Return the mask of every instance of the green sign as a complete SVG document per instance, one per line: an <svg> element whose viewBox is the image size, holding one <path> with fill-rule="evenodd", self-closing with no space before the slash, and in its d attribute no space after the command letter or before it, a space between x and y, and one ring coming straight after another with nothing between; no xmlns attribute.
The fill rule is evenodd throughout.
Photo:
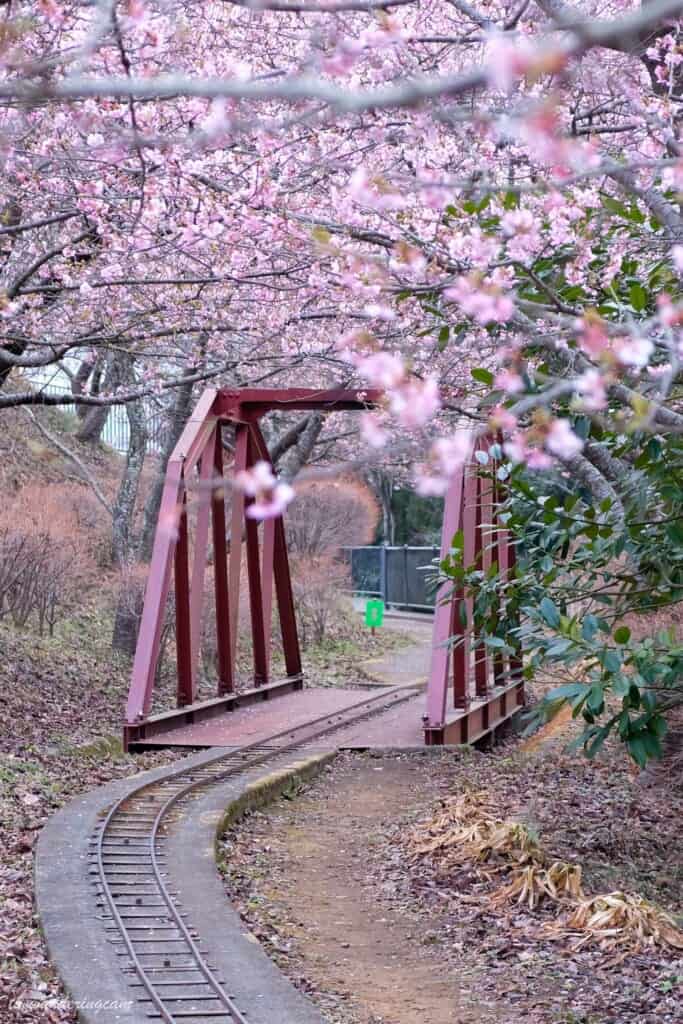
<svg viewBox="0 0 683 1024"><path fill-rule="evenodd" d="M384 602L379 599L373 599L367 601L365 609L365 622L366 626L373 628L382 626L384 613Z"/></svg>

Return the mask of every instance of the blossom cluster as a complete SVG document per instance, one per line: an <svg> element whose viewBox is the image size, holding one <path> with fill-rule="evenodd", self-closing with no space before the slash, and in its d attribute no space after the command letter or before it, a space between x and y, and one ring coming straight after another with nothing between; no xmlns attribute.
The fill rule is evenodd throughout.
<svg viewBox="0 0 683 1024"><path fill-rule="evenodd" d="M504 433L509 457L537 468L582 454L573 416L611 417L618 386L666 405L681 367L683 236L678 198L683 189L683 162L676 154L680 27L677 22L652 32L645 58L614 46L569 59L567 39L551 31L536 7L520 10L513 26L507 3L492 0L480 20L442 0L386 10L343 10L339 0L295 13L257 5L153 3L135 0L113 5L113 21L74 0L11 4L0 42L0 75L7 86L49 65L55 84L77 77L150 79L169 75L195 83L167 99L83 98L73 104L7 102L0 111L2 252L0 345L20 370L66 359L90 369L102 395L117 392L112 354L122 347L134 358L137 383L158 394L190 367L219 383L331 386L341 381L384 390L384 400L357 424L365 445L380 452L401 436L423 491L441 494L467 452L461 414ZM250 499L249 515L276 515L292 496L265 463L236 483ZM448 82L449 97L383 107L381 97L434 80ZM373 88L381 99L368 109L334 114L334 97L353 99ZM457 81L483 67L481 91L457 93ZM229 82L230 95L197 95L197 82ZM265 82L275 83L270 100L238 98ZM345 457L355 442L341 440L335 450ZM634 399L625 413L642 426Z"/></svg>

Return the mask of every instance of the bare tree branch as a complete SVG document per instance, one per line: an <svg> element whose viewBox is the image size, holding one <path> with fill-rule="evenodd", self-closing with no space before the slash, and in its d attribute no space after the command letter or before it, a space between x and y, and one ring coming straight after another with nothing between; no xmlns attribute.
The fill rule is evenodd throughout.
<svg viewBox="0 0 683 1024"><path fill-rule="evenodd" d="M24 232L29 231L45 226L66 221L82 215L80 211L74 211L43 218L35 221L0 228L0 236L20 234Z"/></svg>
<svg viewBox="0 0 683 1024"><path fill-rule="evenodd" d="M82 475L85 481L90 486L98 501L110 516L113 508L99 486L97 481L84 462L60 440L45 427L40 422L30 408L24 408L26 413L42 436L63 455L74 464Z"/></svg>

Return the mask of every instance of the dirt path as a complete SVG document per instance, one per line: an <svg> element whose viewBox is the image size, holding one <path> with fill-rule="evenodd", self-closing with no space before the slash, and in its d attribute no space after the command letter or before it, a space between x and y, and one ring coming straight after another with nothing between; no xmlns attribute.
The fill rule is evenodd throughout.
<svg viewBox="0 0 683 1024"><path fill-rule="evenodd" d="M466 1008L466 998L461 991L463 979L444 969L412 920L376 903L366 889L366 853L375 832L387 819L395 820L415 798L415 766L407 761L384 764L370 762L343 781L334 797L310 801L301 824L295 820L285 828L283 847L292 875L299 881L280 892L293 919L311 924L304 931L308 955L314 968L311 981L350 991L360 1020L371 1024L375 1019L403 1024L423 1024L427 1020L458 1024L497 1019Z"/></svg>
<svg viewBox="0 0 683 1024"><path fill-rule="evenodd" d="M377 901L373 892L374 878L368 875L368 853L381 836L383 827L400 819L418 800L443 794L443 783L428 784L418 759L364 760L354 771L335 771L335 785L298 798L287 810L278 809L271 820L257 816L251 821L253 846L263 840L269 875L263 878L269 905L269 926L257 936L269 941L276 956L287 960L290 973L293 961L299 962L307 981L336 1020L372 1024L495 1024L504 1019L473 996L478 981L471 969L453 970L440 957L435 933L412 918Z"/></svg>
<svg viewBox="0 0 683 1024"><path fill-rule="evenodd" d="M406 859L405 830L443 797L474 785L496 795L502 812L535 828L551 856L583 864L588 892L637 891L679 914L683 863L675 818L683 809L683 794L672 792L656 797L638 785L620 750L595 763L565 753L553 739L541 754L501 749L492 755L473 753L393 757L343 756L308 789L240 822L222 842L228 892L255 936L294 983L309 993L333 1024L680 1024L683 955L672 949L647 950L620 958L592 947L573 953L567 944L543 939L543 927L554 917L551 909L530 912L524 905L495 910L487 899L487 886L465 868L446 878Z"/></svg>
<svg viewBox="0 0 683 1024"><path fill-rule="evenodd" d="M384 631L398 633L406 640L412 641L410 645L386 652L381 656L365 660L362 664L363 671L368 678L387 685L412 685L426 682L429 670L432 648L433 618L426 616L422 619L389 615L385 621Z"/></svg>

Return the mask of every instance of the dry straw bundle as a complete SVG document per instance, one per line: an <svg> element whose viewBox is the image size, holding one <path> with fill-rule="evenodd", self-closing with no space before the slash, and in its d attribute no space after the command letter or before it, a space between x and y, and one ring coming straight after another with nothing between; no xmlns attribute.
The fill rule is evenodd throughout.
<svg viewBox="0 0 683 1024"><path fill-rule="evenodd" d="M677 949L683 949L683 933L670 916L640 896L621 892L612 893L582 899L562 925L563 934L570 932L579 933L578 940L572 946L573 952L588 944L597 942L603 950L626 946L639 949L660 945L667 945Z"/></svg>
<svg viewBox="0 0 683 1024"><path fill-rule="evenodd" d="M544 932L550 938L579 938L572 947L573 952L589 944L597 944L604 949L620 948L634 951L660 944L683 950L683 934L672 917L640 896L617 892L589 897L583 891L581 865L549 860L538 840L523 823L496 818L492 801L485 791L466 791L456 797L442 801L431 817L417 825L406 841L411 860L430 859L442 874L447 874L455 867L469 863L488 882L505 874L506 882L494 890L489 899L492 906L498 907L511 902L524 903L532 910L542 902L555 904L565 913Z"/></svg>

